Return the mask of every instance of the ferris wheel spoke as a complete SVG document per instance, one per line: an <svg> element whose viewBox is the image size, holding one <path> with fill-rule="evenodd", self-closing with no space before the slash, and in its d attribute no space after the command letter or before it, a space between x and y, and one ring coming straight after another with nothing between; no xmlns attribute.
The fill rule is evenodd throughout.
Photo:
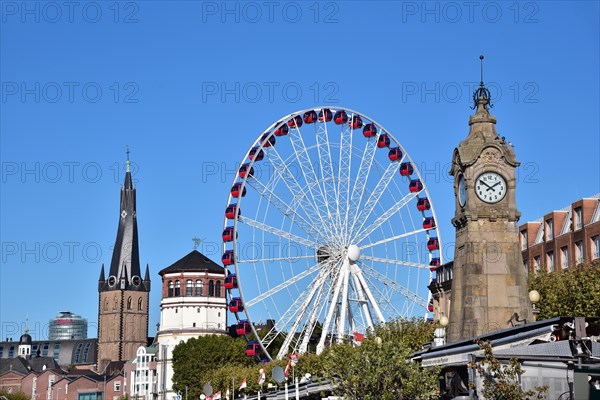
<svg viewBox="0 0 600 400"><path fill-rule="evenodd" d="M315 242L311 241L290 233L255 220L240 215L238 218L239 222L249 226L260 230L280 237L305 246L312 249L316 249L320 246Z"/></svg>
<svg viewBox="0 0 600 400"><path fill-rule="evenodd" d="M338 212L344 214L343 218L339 215L340 223L340 233L348 234L348 211L350 187L350 178L352 150L352 144L353 128L342 128L340 136L340 145L338 173ZM354 114L351 114L350 121L354 119ZM346 243L348 239L346 236Z"/></svg>
<svg viewBox="0 0 600 400"><path fill-rule="evenodd" d="M416 293L413 292L399 283L394 280L390 279L385 275L372 268L368 267L363 267L362 269L366 275L376 280L385 287L387 287L393 290L405 298L425 308L427 307L426 301Z"/></svg>
<svg viewBox="0 0 600 400"><path fill-rule="evenodd" d="M353 264L353 272L356 276L361 286L365 293L366 297L371 304L373 310L378 318L380 323L385 323L386 321L383 315L379 306L379 303L373 295L371 291L369 286L366 281L361 270L357 264Z"/></svg>
<svg viewBox="0 0 600 400"><path fill-rule="evenodd" d="M319 157L319 163L321 174L322 189L325 194L326 201L325 204L330 223L333 227L338 228L339 216L339 204L337 200L337 190L335 184L335 179L331 156L330 144L328 136L327 124L325 123L318 126L315 125L316 135L317 149ZM339 233L338 229L334 229L334 234L338 235Z"/></svg>
<svg viewBox="0 0 600 400"><path fill-rule="evenodd" d="M325 287L326 287L325 282L327 275L324 274L322 280L319 285L319 291L315 300L310 314L303 330L303 334L301 344L297 350L299 355L306 354L310 340L317 322L317 316L321 314L323 307L322 301L323 295L326 292ZM331 286L328 287L331 289Z"/></svg>
<svg viewBox="0 0 600 400"><path fill-rule="evenodd" d="M303 259L307 259L314 258L316 255L304 255L300 256L278 257L267 258L247 259L238 259L237 262L240 263L268 263L280 261L287 261L291 262L296 261Z"/></svg>
<svg viewBox="0 0 600 400"><path fill-rule="evenodd" d="M384 239L364 245L360 245L361 249L364 249L394 241L396 240L428 231L427 229L420 229L416 230L397 235Z"/></svg>
<svg viewBox="0 0 600 400"><path fill-rule="evenodd" d="M365 274L366 278L365 279L377 294L377 299L379 300L378 305L384 314L389 315L398 315L402 316L407 315L402 312L392 303L390 290L389 287L385 293L379 285L379 282L374 282L370 279L369 275Z"/></svg>
<svg viewBox="0 0 600 400"><path fill-rule="evenodd" d="M272 162L274 170L280 177L294 198L293 202L297 204L302 208L312 225L315 225L320 218L320 216L316 207L309 199L294 175L290 170L286 162L281 157L275 148L272 148L267 154L268 159Z"/></svg>
<svg viewBox="0 0 600 400"><path fill-rule="evenodd" d="M409 267L414 267L419 268L428 269L431 267L427 264L424 264L406 261L401 260L389 259L371 256L365 255L361 255L361 260L368 260L386 264L390 264L401 265Z"/></svg>
<svg viewBox="0 0 600 400"><path fill-rule="evenodd" d="M365 204L363 209L353 223L351 229L351 233L354 237L354 231L360 231L382 196L398 169L397 163L390 163L378 182Z"/></svg>
<svg viewBox="0 0 600 400"><path fill-rule="evenodd" d="M363 240L384 223L395 214L411 200L418 194L415 193L409 193L400 200L390 207L384 212L371 224L361 230L356 236L355 242L359 244Z"/></svg>
<svg viewBox="0 0 600 400"><path fill-rule="evenodd" d="M326 272L322 270L313 281L311 285L307 287L309 289L307 296L298 297L293 306L289 308L287 313L297 316L291 328L287 330L288 334L281 347L277 356L278 359L282 359L288 352L288 350L292 342L296 337L296 332L315 295L315 294L322 286L322 282L326 276ZM287 329L289 322L292 318L287 318L285 323L278 329L281 331ZM294 307L296 303L300 303L299 300L302 300L300 307ZM282 319L286 317L285 313Z"/></svg>
<svg viewBox="0 0 600 400"><path fill-rule="evenodd" d="M367 300L363 289L357 276L354 272L355 268L352 268L352 276L354 283L355 290L358 297L358 300L362 309L362 313L366 321L367 326L372 330L374 326L370 310L369 309Z"/></svg>
<svg viewBox="0 0 600 400"><path fill-rule="evenodd" d="M357 216L359 207L366 189L366 184L370 171L377 147L376 145L377 141L375 140L369 139L364 149L356 179L353 185L350 203L348 210L348 222L355 220Z"/></svg>
<svg viewBox="0 0 600 400"><path fill-rule="evenodd" d="M274 287L254 298L246 302L245 301L245 306L249 308L266 299L272 296L282 290L292 285L319 270L319 264L317 264L304 271Z"/></svg>
<svg viewBox="0 0 600 400"><path fill-rule="evenodd" d="M322 333L319 342L317 346L317 353L320 354L324 349L329 330L334 314L337 310L339 294L343 284L346 271L349 267L349 260L344 260L339 273L337 277L335 286L333 294L330 298L329 303L329 307L325 321L322 327Z"/></svg>
<svg viewBox="0 0 600 400"><path fill-rule="evenodd" d="M345 332L346 320L347 315L349 307L348 306L348 291L349 283L350 265L346 265L348 266L342 271L342 294L341 305L339 314L338 329L338 343L342 343Z"/></svg>
<svg viewBox="0 0 600 400"><path fill-rule="evenodd" d="M283 215L289 219L309 236L316 240L317 240L322 233L319 229L305 220L296 210L296 209L280 199L275 193L260 182L254 179L249 179L245 182L260 194L259 195L272 205ZM294 218L289 217L293 214Z"/></svg>
<svg viewBox="0 0 600 400"><path fill-rule="evenodd" d="M318 212L321 223L322 230L331 233L330 213L328 211L327 201L326 201L323 193L307 150L299 130L300 129L296 128L291 130L290 135L290 142L294 151L295 156L300 166L304 179L307 184L307 188L312 198Z"/></svg>

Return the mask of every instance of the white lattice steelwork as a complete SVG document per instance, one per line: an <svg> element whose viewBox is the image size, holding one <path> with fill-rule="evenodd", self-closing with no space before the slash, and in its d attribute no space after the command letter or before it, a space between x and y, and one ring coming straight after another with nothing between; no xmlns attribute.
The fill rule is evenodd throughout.
<svg viewBox="0 0 600 400"><path fill-rule="evenodd" d="M266 359L286 357L290 353L320 352L330 343L352 341L357 333L368 335L373 326L395 318L427 315L430 296L427 288L432 278L431 268L441 263L441 242L436 226L433 205L417 167L396 138L369 117L352 110L317 108L297 112L283 117L258 136L242 160L240 172L232 184L224 226L223 262L237 283L228 289L239 330L249 341L256 340L249 353Z"/></svg>

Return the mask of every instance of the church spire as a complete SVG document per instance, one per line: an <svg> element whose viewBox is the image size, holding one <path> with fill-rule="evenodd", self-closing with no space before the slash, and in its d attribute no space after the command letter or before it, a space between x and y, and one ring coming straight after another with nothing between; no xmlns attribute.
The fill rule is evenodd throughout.
<svg viewBox="0 0 600 400"><path fill-rule="evenodd" d="M139 258L138 235L136 209L136 189L133 185L130 168L129 153L129 149L127 146L127 159L124 183L120 193L120 212L117 236L114 247L108 276L108 280L104 286L99 284L100 290L146 290L140 278L141 274Z"/></svg>

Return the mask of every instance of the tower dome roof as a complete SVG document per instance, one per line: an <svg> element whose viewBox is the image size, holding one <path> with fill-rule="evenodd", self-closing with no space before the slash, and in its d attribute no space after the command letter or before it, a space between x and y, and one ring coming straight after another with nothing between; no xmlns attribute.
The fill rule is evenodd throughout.
<svg viewBox="0 0 600 400"><path fill-rule="evenodd" d="M170 266L160 271L159 275L163 276L165 274L179 272L204 272L224 274L224 268L196 250L194 250Z"/></svg>
<svg viewBox="0 0 600 400"><path fill-rule="evenodd" d="M19 343L21 345L31 345L32 343L32 338L27 332L22 335L21 335Z"/></svg>

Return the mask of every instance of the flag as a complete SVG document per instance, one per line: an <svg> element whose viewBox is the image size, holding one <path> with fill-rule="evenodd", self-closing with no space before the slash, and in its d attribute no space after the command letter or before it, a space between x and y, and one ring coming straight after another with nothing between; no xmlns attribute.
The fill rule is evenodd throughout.
<svg viewBox="0 0 600 400"><path fill-rule="evenodd" d="M360 344L361 344L364 338L364 334L362 334L358 332L354 332L355 341Z"/></svg>
<svg viewBox="0 0 600 400"><path fill-rule="evenodd" d="M265 375L264 369L261 368L259 371L259 373L258 384L261 385L265 382L266 378L266 373Z"/></svg>
<svg viewBox="0 0 600 400"><path fill-rule="evenodd" d="M220 391L218 392L217 393L213 395L212 400L221 400L221 393Z"/></svg>
<svg viewBox="0 0 600 400"><path fill-rule="evenodd" d="M241 390L247 387L247 385L246 378L244 378L239 388L239 390Z"/></svg>
<svg viewBox="0 0 600 400"><path fill-rule="evenodd" d="M285 369L284 374L285 378L288 378L290 372L291 364L291 360L289 360Z"/></svg>

